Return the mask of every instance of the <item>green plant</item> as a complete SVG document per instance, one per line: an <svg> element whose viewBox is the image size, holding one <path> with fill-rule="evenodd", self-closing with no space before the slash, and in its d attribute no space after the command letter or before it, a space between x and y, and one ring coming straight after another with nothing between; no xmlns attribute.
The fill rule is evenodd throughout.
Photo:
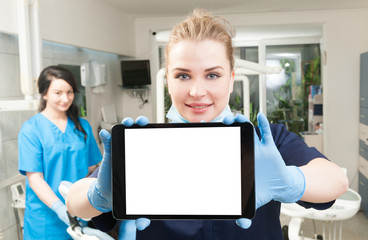
<svg viewBox="0 0 368 240"><path fill-rule="evenodd" d="M287 79L284 85L281 86L279 90L272 93L273 101L268 101L268 117L271 123L282 123L286 125L289 131L291 131L297 134L308 129L308 98L311 85L320 85L321 81L320 68L320 58L319 54L315 54L315 57L311 60L302 62L302 68L301 85L299 86L293 85L293 81L296 81L292 77L292 73L295 72L295 66L294 62L287 59L281 59L280 62L285 71L285 75ZM293 90L295 95L293 97Z"/></svg>
<svg viewBox="0 0 368 240"><path fill-rule="evenodd" d="M230 109L234 111L243 111L242 104L242 100L240 96L238 95L237 94L234 98L234 101L231 101L230 99L229 103Z"/></svg>
<svg viewBox="0 0 368 240"><path fill-rule="evenodd" d="M165 117L170 108L172 104L171 98L168 92L167 84L166 86L165 84L164 91L164 105ZM166 121L167 121L166 117L165 120Z"/></svg>
<svg viewBox="0 0 368 240"><path fill-rule="evenodd" d="M293 60L285 59L281 59L280 62L284 69L285 73L286 80L285 84L280 87L278 91L272 92L272 99L268 103L268 117L271 123L280 123L286 125L289 131L291 131L297 134L300 134L300 132L305 130L305 119L307 119L307 113L308 109L304 109L303 100L304 102L304 97L300 90L302 86L296 86L295 70L296 72L295 63Z"/></svg>
<svg viewBox="0 0 368 240"><path fill-rule="evenodd" d="M254 126L258 125L257 124L257 112L254 107L253 103L250 103L249 115L249 119L251 123L253 123Z"/></svg>

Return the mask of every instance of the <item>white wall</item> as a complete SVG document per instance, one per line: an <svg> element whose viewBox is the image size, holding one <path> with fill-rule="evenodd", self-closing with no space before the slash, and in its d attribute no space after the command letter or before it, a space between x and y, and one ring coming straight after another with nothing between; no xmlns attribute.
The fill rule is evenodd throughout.
<svg viewBox="0 0 368 240"><path fill-rule="evenodd" d="M40 28L42 39L98 50L124 55L135 55L134 26L134 18L123 12L106 5L102 1L88 0L40 0Z"/></svg>
<svg viewBox="0 0 368 240"><path fill-rule="evenodd" d="M131 56L135 56L134 21L133 17L121 11L111 7L105 4L101 1L91 0L39 0L40 20L40 33L42 39L76 46L123 55ZM18 33L17 8L17 0L0 0L0 32L11 33Z"/></svg>
<svg viewBox="0 0 368 240"><path fill-rule="evenodd" d="M323 58L324 62L323 67L324 102L324 147L326 156L339 165L348 169L348 175L351 187L357 190L358 182L357 175L359 147L358 137L359 119L359 56L361 52L368 51L368 29L366 25L368 22L368 9L361 9L357 10L316 11L300 12L223 15L235 26L243 26L293 24L320 24L323 28L323 43L327 58ZM169 29L176 23L183 19L185 16L173 18L149 18L136 20L136 55L142 57L151 58L152 61L156 61L156 56L152 54L152 44L150 36L151 31L162 29ZM155 117L155 109L152 109L152 116Z"/></svg>
<svg viewBox="0 0 368 240"><path fill-rule="evenodd" d="M368 22L368 10L363 11L358 11L327 15L327 21L324 27L324 38L327 55L324 86L325 87L324 104L324 113L326 125L325 140L325 148L328 156L339 164L348 169L348 176L354 189L357 189L358 183L358 175L359 137L359 99L360 87L359 82L360 76L360 53L368 51L368 29L366 25Z"/></svg>
<svg viewBox="0 0 368 240"><path fill-rule="evenodd" d="M17 28L18 30L17 23L18 25L17 16L17 12L16 8L17 4L17 1L13 0L0 0L0 31L6 33L13 33L11 34L17 33Z"/></svg>

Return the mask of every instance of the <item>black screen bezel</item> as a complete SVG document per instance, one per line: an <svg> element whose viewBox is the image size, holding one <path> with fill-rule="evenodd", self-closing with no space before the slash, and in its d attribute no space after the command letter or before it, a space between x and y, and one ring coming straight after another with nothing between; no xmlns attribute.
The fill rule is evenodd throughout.
<svg viewBox="0 0 368 240"><path fill-rule="evenodd" d="M242 198L241 202L242 208L242 215L148 215L132 215L126 214L125 185L125 140L124 140L126 128L133 129L141 128L143 127L136 125L127 127L122 124L114 125L111 131L112 139L112 184L113 216L117 219L135 219L144 217L151 219L231 219L246 218L250 219L254 217L255 213L255 184L254 180L255 176L254 171L254 133L253 126L250 122L242 123L234 123L231 125L225 125L221 123L215 123L212 122L208 123L159 123L149 124L142 128L174 128L199 127L222 127L241 126L241 188Z"/></svg>

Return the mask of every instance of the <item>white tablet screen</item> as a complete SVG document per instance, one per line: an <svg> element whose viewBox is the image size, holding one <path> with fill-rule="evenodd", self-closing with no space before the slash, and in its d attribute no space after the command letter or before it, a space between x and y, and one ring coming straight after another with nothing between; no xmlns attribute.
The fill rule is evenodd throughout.
<svg viewBox="0 0 368 240"><path fill-rule="evenodd" d="M239 126L231 127L214 127L208 128L204 127L170 128L155 128L125 129L125 179L126 215L241 215L242 211L241 198L241 130Z"/></svg>

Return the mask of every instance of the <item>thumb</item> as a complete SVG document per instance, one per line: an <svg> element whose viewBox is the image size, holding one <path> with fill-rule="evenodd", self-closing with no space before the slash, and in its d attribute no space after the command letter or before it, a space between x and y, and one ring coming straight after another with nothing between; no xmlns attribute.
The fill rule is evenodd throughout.
<svg viewBox="0 0 368 240"><path fill-rule="evenodd" d="M148 124L149 122L148 118L144 116L140 116L136 119L135 123L136 121L136 124L140 126L144 126Z"/></svg>
<svg viewBox="0 0 368 240"><path fill-rule="evenodd" d="M250 219L245 218L241 218L236 220L236 224L243 229L247 229L251 226L252 222Z"/></svg>
<svg viewBox="0 0 368 240"><path fill-rule="evenodd" d="M257 118L258 123L261 135L261 141L265 143L266 144L270 142L273 142L273 139L269 123L266 117L263 113L258 113Z"/></svg>
<svg viewBox="0 0 368 240"><path fill-rule="evenodd" d="M222 123L226 125L230 125L234 123L235 119L234 119L233 115L226 115L222 121Z"/></svg>
<svg viewBox="0 0 368 240"><path fill-rule="evenodd" d="M104 147L109 147L111 144L111 136L109 132L107 130L103 129L99 132L99 136L104 145Z"/></svg>
<svg viewBox="0 0 368 240"><path fill-rule="evenodd" d="M239 114L236 114L235 121L240 123L249 122L250 122L249 120L245 115L241 114L237 113Z"/></svg>
<svg viewBox="0 0 368 240"><path fill-rule="evenodd" d="M125 126L128 127L132 126L134 124L134 120L132 118L128 117L127 117L123 119L121 123Z"/></svg>
<svg viewBox="0 0 368 240"><path fill-rule="evenodd" d="M141 231L148 227L149 226L151 222L150 219L144 218L139 218L137 219L136 220L136 228Z"/></svg>

